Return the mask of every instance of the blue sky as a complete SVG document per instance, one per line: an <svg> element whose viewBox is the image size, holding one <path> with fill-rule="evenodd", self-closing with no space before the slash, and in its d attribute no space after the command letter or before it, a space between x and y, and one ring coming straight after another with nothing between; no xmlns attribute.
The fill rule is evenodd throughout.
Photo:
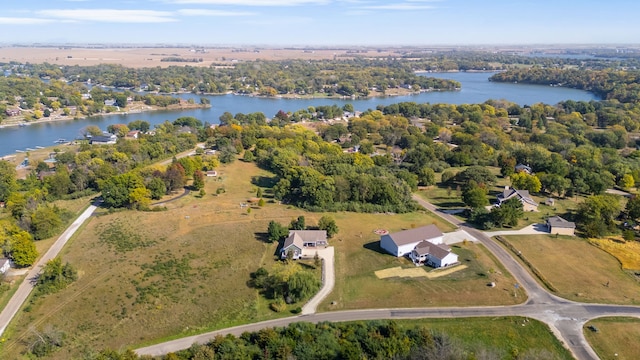
<svg viewBox="0 0 640 360"><path fill-rule="evenodd" d="M591 1L537 0L336 0L145 0L139 1L117 0L4 0L0 17L0 43L120 43L151 44L254 45L449 45L514 44L623 44L640 43L640 0Z"/></svg>

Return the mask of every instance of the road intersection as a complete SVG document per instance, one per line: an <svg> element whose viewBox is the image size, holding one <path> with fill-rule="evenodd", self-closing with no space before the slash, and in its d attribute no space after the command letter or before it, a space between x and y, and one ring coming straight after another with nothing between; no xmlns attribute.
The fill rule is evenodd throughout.
<svg viewBox="0 0 640 360"><path fill-rule="evenodd" d="M414 198L421 206L455 225L488 248L514 277L518 285L524 288L529 296L524 304L509 306L453 307L376 309L341 311L315 313L316 307L331 291L334 283L333 248L329 248L321 255L324 261L323 272L324 288L304 307L301 315L238 326L174 340L135 350L140 355L160 355L188 348L195 343L205 343L219 335L231 334L236 335L265 328L286 326L294 322L305 321L315 323L325 321L339 322L347 321L383 319L449 318L508 316L520 316L532 318L546 323L577 359L599 359L586 340L583 333L584 324L592 319L608 316L623 316L640 318L640 306L631 306L604 304L591 304L575 302L552 295L537 282L523 266L516 261L509 253L490 238L489 234L477 230L458 218L440 211L431 204L414 195ZM28 279L35 278L44 264L57 255L67 241L86 219L92 214L96 207L92 205L65 231L49 250L31 270L10 301L0 314L0 335L5 329L26 298L34 286Z"/></svg>
<svg viewBox="0 0 640 360"><path fill-rule="evenodd" d="M436 207L417 196L413 197L423 207L465 231L490 250L514 277L518 285L524 288L529 296L524 304L510 306L448 307L389 309L376 309L341 311L308 314L233 327L162 343L135 350L139 355L161 355L187 348L196 343L205 343L220 335L232 334L238 336L244 332L251 332L270 327L283 327L295 322L304 321L315 323L325 321L335 322L384 319L449 318L511 316L520 316L532 318L546 323L554 334L560 339L576 358L582 360L599 358L587 342L583 332L584 323L599 317L613 316L640 317L640 306L632 306L601 304L590 304L571 301L551 294L538 283L509 253L490 238L486 233L479 231L463 221L451 215L439 211Z"/></svg>

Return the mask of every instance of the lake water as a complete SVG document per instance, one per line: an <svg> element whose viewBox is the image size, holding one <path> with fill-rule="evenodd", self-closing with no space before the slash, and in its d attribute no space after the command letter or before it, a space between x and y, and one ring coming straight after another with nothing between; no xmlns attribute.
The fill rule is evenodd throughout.
<svg viewBox="0 0 640 360"><path fill-rule="evenodd" d="M540 102L554 104L566 100L599 100L596 95L582 90L545 86L489 82L488 78L494 73L482 72L484 73L427 73L423 75L456 80L462 84L462 90L447 92L427 92L414 95L363 99L359 100L319 99L278 99L231 95L205 96L211 100L211 108L180 111L160 111L122 115L100 116L77 120L35 124L25 127L8 127L0 129L0 157L37 146L53 146L55 140L62 138L70 140L79 137L82 129L89 125L95 125L105 130L108 125L131 122L138 119L147 121L153 125L161 123L167 120L172 121L181 116L192 116L204 122L217 123L219 118L224 112L241 113L263 112L267 117L273 117L279 110L288 111L295 111L313 106L337 104L339 106L349 103L353 104L355 110L363 111L369 109L374 109L379 105L386 105L408 101L419 103L449 103L453 104L474 103L482 103L489 99L505 99L523 105L529 105ZM183 99L193 99L198 103L202 95L180 94Z"/></svg>

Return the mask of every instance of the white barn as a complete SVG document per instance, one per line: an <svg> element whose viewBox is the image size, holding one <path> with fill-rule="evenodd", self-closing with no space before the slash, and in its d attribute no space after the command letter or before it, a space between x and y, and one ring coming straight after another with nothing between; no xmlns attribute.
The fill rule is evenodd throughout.
<svg viewBox="0 0 640 360"><path fill-rule="evenodd" d="M435 245L442 244L444 235L434 224L418 228L406 230L395 233L384 235L381 237L380 246L386 251L395 256L400 257L411 253L418 244L423 241L427 241Z"/></svg>

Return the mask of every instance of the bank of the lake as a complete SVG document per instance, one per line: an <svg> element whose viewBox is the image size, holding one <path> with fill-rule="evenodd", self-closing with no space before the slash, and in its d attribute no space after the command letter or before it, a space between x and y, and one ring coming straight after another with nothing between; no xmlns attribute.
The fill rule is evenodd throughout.
<svg viewBox="0 0 640 360"><path fill-rule="evenodd" d="M489 99L505 99L521 105L528 105L539 103L555 104L565 100L585 101L598 100L598 96L585 91L558 87L490 82L488 78L494 73L490 72L460 72L456 73L426 73L427 76L456 80L462 84L460 91L435 91L403 96L392 96L361 99L330 99L324 98L296 99L252 97L228 94L222 95L176 94L182 99L199 103L202 97L209 99L212 107L183 110L162 110L129 114L118 114L65 121L48 122L22 127L7 127L0 129L0 157L37 146L51 146L58 138L73 139L80 136L83 128L90 125L96 125L103 129L110 125L140 120L148 121L152 126L168 120L172 121L181 116L192 116L204 122L217 123L224 112L241 113L263 112L267 117L273 117L279 110L288 111L296 111L311 106L352 104L355 110L363 111L369 109L374 109L379 105L387 105L408 101L419 103L449 103L453 104L474 103L482 103Z"/></svg>
<svg viewBox="0 0 640 360"><path fill-rule="evenodd" d="M118 115L133 115L146 112L161 111L183 111L193 109L201 109L208 108L211 106L207 104L190 103L184 102L177 104L173 104L166 107L162 107L155 105L145 105L142 101L131 105L126 108L92 115L91 117L100 117ZM85 119L91 116L80 115L63 115L61 110L57 113L53 113L51 116L38 119L25 120L25 116L14 116L3 120L0 126L2 128L20 126L30 126L36 124L40 124Z"/></svg>

